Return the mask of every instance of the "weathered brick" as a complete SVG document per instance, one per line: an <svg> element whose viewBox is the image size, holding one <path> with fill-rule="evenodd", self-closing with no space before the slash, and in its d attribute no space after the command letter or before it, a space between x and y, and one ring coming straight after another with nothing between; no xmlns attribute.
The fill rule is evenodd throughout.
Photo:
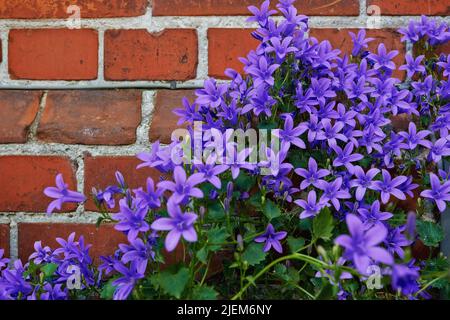
<svg viewBox="0 0 450 320"><path fill-rule="evenodd" d="M251 15L247 8L251 5L260 6L263 1L257 0L153 0L153 8L152 12L154 16L206 16L217 15L221 16L234 15ZM299 9L299 13L307 15L329 16L338 15L357 16L359 13L359 0L343 0L339 1L323 0L303 0L297 1L295 5ZM272 7L275 7L275 1L272 1Z"/></svg>
<svg viewBox="0 0 450 320"><path fill-rule="evenodd" d="M446 16L450 15L450 1L434 0L394 0L390 1L380 0L368 0L367 3L368 6L378 6L380 9L381 15L386 15L390 16L395 15L437 15Z"/></svg>
<svg viewBox="0 0 450 320"><path fill-rule="evenodd" d="M5 250L4 255L4 257L9 257L10 249L10 236L9 225L5 224L0 224L0 249L1 249Z"/></svg>
<svg viewBox="0 0 450 320"><path fill-rule="evenodd" d="M0 120L0 143L23 143L27 141L28 130L35 118L39 108L40 99L43 93L39 91L30 91L26 90L22 91L8 90L0 90L0 111L1 115Z"/></svg>
<svg viewBox="0 0 450 320"><path fill-rule="evenodd" d="M152 177L156 183L158 182L161 174L155 169L148 168L136 169L137 165L141 163L141 161L135 157L127 156L112 157L106 156L93 157L87 154L84 161L85 171L85 194L89 196L92 192L92 188L103 189L110 185L117 185L117 182L115 178L115 172L120 171L124 176L128 186L133 189L140 187L145 187L147 177ZM96 211L96 207L93 201L89 200L86 204L86 210Z"/></svg>
<svg viewBox="0 0 450 320"><path fill-rule="evenodd" d="M80 14L81 18L97 18L126 17L139 16L145 14L148 3L148 0L115 0L111 1L97 0L78 0L66 1L44 0L0 0L0 19L33 19L56 18L68 18L73 15L73 11L68 11L69 5L76 5L80 7Z"/></svg>
<svg viewBox="0 0 450 320"><path fill-rule="evenodd" d="M34 251L34 245L35 241L42 241L42 246L48 246L54 250L61 246L56 242L56 238L60 238L67 239L72 232L76 232L76 239L83 235L86 244L93 244L89 253L96 263L100 262L99 257L114 254L120 243L127 243L127 240L123 233L116 231L112 225L103 225L99 228L91 224L34 223L18 223L18 241L19 257L25 262Z"/></svg>
<svg viewBox="0 0 450 320"><path fill-rule="evenodd" d="M0 188L0 211L7 212L16 212L20 211L33 212L45 212L48 205L52 199L45 196L43 191L46 187L55 185L55 178L58 173L62 173L65 181L71 189L76 189L76 182L74 174L74 169L69 159L65 157L47 156L0 156L0 175L1 179ZM62 211L73 211L76 207L70 204L63 206Z"/></svg>
<svg viewBox="0 0 450 320"><path fill-rule="evenodd" d="M77 91L52 91L48 94L45 108L38 129L38 138L47 142L55 142L73 144L118 145L133 144L136 140L136 129L141 121L141 108L142 92L138 90L79 90Z"/></svg>
<svg viewBox="0 0 450 320"><path fill-rule="evenodd" d="M150 126L149 138L151 142L159 140L162 143L167 144L171 142L171 136L173 131L178 128L186 126L177 124L179 117L172 112L175 109L183 107L182 102L183 97L187 97L192 104L195 99L195 90L159 90L156 95L155 104L155 109Z"/></svg>
<svg viewBox="0 0 450 320"><path fill-rule="evenodd" d="M368 29L366 32L366 37L374 38L375 40L369 43L369 50L376 53L379 44L384 43L387 50L398 50L399 54L394 59L397 68L404 64L405 49L405 45L400 41L401 37L397 31L393 29ZM349 34L349 31L356 33L360 30L356 29L336 29L327 28L323 29L311 29L310 35L317 38L319 40L329 40L333 47L340 50L344 53L350 54L353 47L352 39ZM393 75L404 79L405 73L406 72L402 71L396 70Z"/></svg>
<svg viewBox="0 0 450 320"><path fill-rule="evenodd" d="M105 34L105 79L110 80L186 80L195 78L198 61L198 55L197 34L195 30L191 29L167 29L158 33L150 33L146 30L108 30Z"/></svg>
<svg viewBox="0 0 450 320"><path fill-rule="evenodd" d="M209 58L209 75L213 77L225 79L224 71L228 68L234 69L243 74L243 64L239 61L239 57L246 57L250 50L256 49L259 43L256 39L252 37L251 33L254 29L209 29L208 32L209 48L208 52Z"/></svg>
<svg viewBox="0 0 450 320"><path fill-rule="evenodd" d="M98 68L98 36L97 31L89 29L69 30L71 29L23 29L19 30L11 30L9 34L9 73L13 79L48 80L91 80L97 78Z"/></svg>

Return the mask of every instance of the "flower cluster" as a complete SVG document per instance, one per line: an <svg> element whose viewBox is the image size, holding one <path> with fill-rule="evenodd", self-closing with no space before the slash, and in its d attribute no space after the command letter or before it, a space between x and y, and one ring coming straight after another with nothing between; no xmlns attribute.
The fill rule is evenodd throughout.
<svg viewBox="0 0 450 320"><path fill-rule="evenodd" d="M367 280L375 268L390 286L380 290L385 298L405 297L410 299L430 297L421 287L428 280L420 274L430 266L416 261L410 247L419 240L430 246L438 246L441 231L435 223L450 201L450 172L444 169L443 163L450 154L450 55L435 55L434 49L450 40L449 25L424 18L401 30L402 41L414 44L414 54L407 53L404 65L396 65L393 59L401 53L380 43L374 53L368 50L369 44L375 39L367 38L364 30L350 34L354 43L351 55L334 48L329 42L308 37L308 17L298 14L292 0L283 0L272 10L268 0L260 8L250 7L253 16L248 20L260 25L252 34L261 43L242 60L245 76L232 69L225 70L231 81L222 83L212 79L206 80L203 88L196 91L196 99L192 104L185 98L180 109L174 111L189 133L184 142L174 139L167 147L155 142L150 151L137 154L142 163L137 168L150 167L162 173L161 182L148 178L145 188L129 189L120 173L115 174L119 184L94 192L93 196L102 213L102 220L115 222L115 228L127 235L128 244L121 244L113 256L102 258L99 277L108 283L100 286L105 293L112 286L111 298L118 299L167 296L176 298L223 297L271 297L270 287L254 291L250 288L262 275L267 283L284 281L286 285L281 294L288 298L311 298L319 295L323 286L332 286L333 296L341 299L355 297L378 298L381 292L368 290ZM10 271L5 269L0 289L7 297L20 298L34 293L20 264ZM48 211L61 208L62 202L83 202L84 196L69 190L59 175L56 188L46 188L46 194L55 199ZM259 155L256 146L241 146L229 130L268 129L273 131L269 141L259 141ZM211 266L219 251L232 252L223 256L225 287L220 289L213 281L207 285ZM178 248L183 251L183 263L168 270L159 271L166 255ZM91 261L70 253L73 248L70 237L55 253L90 265ZM53 263L51 250L38 246L33 257L35 264L47 260ZM186 162L186 146L203 151L193 162ZM86 287L93 286L95 281L87 266L82 276ZM181 289L170 283L170 278L181 276L187 281ZM273 276L263 266L278 258ZM395 77L397 70L405 70L406 80ZM80 252L88 254L81 239L77 244ZM52 287L51 295L60 296L60 288ZM407 126L396 125L399 119L406 120ZM116 206L118 199L119 213L109 214ZM12 290L7 286L5 281L15 282ZM37 289L49 292L45 283ZM283 17L279 20L271 17L278 13ZM63 262L58 262L58 276ZM415 212L406 217L406 210Z"/></svg>

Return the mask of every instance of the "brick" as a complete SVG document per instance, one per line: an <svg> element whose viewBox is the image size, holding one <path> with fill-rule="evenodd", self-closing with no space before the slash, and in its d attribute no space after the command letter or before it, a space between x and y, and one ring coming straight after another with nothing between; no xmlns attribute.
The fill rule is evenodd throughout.
<svg viewBox="0 0 450 320"><path fill-rule="evenodd" d="M5 224L0 224L0 249L1 249L5 250L4 255L4 257L9 257L10 251L10 236L9 225Z"/></svg>
<svg viewBox="0 0 450 320"><path fill-rule="evenodd" d="M167 29L158 33L150 33L146 30L108 30L105 34L105 80L186 80L195 78L198 61L198 47L197 34L195 30L191 29Z"/></svg>
<svg viewBox="0 0 450 320"><path fill-rule="evenodd" d="M371 6L375 5L380 7L381 15L393 16L394 15L437 15L446 16L450 15L450 2L446 1L438 0L394 0L390 1L380 0L368 0L366 5Z"/></svg>
<svg viewBox="0 0 450 320"><path fill-rule="evenodd" d="M2 183L0 185L0 211L5 212L16 212L20 211L31 212L45 212L48 205L52 200L45 196L43 191L46 187L55 185L55 178L58 173L62 173L65 181L73 191L76 187L76 182L74 174L74 169L69 159L65 157L47 156L0 156L0 175ZM62 207L64 212L71 211L77 208L71 204L67 204Z"/></svg>
<svg viewBox="0 0 450 320"><path fill-rule="evenodd" d="M156 183L159 181L161 174L155 169L148 168L136 169L137 165L141 163L141 161L135 157L127 156L112 157L106 156L93 157L89 155L86 155L84 160L85 172L85 194L88 195L92 194L92 188L103 189L110 185L117 185L115 177L115 172L120 171L123 175L128 186L133 189L140 187L144 187L146 183L147 177L152 177ZM92 211L97 211L96 207L92 200L89 200L86 204L86 209Z"/></svg>
<svg viewBox="0 0 450 320"><path fill-rule="evenodd" d="M209 75L216 78L227 79L223 72L228 68L232 68L243 74L243 64L239 61L239 57L246 57L250 51L256 49L259 43L256 39L251 36L252 29L209 29L208 32L209 48L208 52L209 58Z"/></svg>
<svg viewBox="0 0 450 320"><path fill-rule="evenodd" d="M35 118L39 108L40 99L43 93L39 91L28 91L0 90L0 112L2 116L0 118L0 143L25 143L27 140L28 130Z"/></svg>
<svg viewBox="0 0 450 320"><path fill-rule="evenodd" d="M11 78L16 79L45 80L91 80L97 78L98 70L98 31L87 29L72 30L66 29L22 29L20 30L11 30L9 36L9 71Z"/></svg>
<svg viewBox="0 0 450 320"><path fill-rule="evenodd" d="M400 41L401 37L397 31L393 29L368 29L366 32L366 37L371 37L376 39L369 43L369 50L376 53L379 44L384 43L387 50L398 50L399 54L394 59L397 68L404 64L405 48L404 44ZM350 54L353 47L353 43L349 34L349 31L356 33L360 30L356 29L330 29L327 28L323 29L311 29L310 35L317 38L319 40L329 40L333 47L340 50L344 53ZM396 70L393 75L402 79L405 75L404 71Z"/></svg>
<svg viewBox="0 0 450 320"><path fill-rule="evenodd" d="M100 18L123 17L128 17L144 15L148 4L148 0L116 0L112 1L96 0L79 0L65 1L43 0L0 0L0 19L38 19L61 18L68 18L72 16L73 12L67 13L69 5L76 5L80 7L80 14L81 18Z"/></svg>
<svg viewBox="0 0 450 320"><path fill-rule="evenodd" d="M136 129L141 121L141 108L142 92L138 90L78 90L76 91L50 91L47 97L46 106L39 125L37 135L39 139L48 142L55 142L71 144L116 145L125 145L134 143L136 139Z"/></svg>
<svg viewBox="0 0 450 320"><path fill-rule="evenodd" d="M18 243L19 257L25 262L34 251L34 243L41 240L43 246L48 246L54 250L60 246L56 241L56 237L67 239L72 232L76 232L76 240L82 235L85 240L85 244L92 244L89 254L93 258L95 263L100 263L99 257L102 256L112 255L118 247L119 243L128 243L124 234L115 230L112 225L103 225L99 228L91 224L35 223L18 223Z"/></svg>
<svg viewBox="0 0 450 320"><path fill-rule="evenodd" d="M184 128L185 126L177 124L179 117L173 113L174 109L182 107L182 101L183 97L187 97L192 104L195 99L195 90L158 90L156 95L155 104L155 109L150 127L149 137L151 142L154 142L158 140L162 143L167 144L171 142L171 135L174 130L181 127Z"/></svg>
<svg viewBox="0 0 450 320"><path fill-rule="evenodd" d="M212 16L216 15L220 16L235 15L250 15L247 8L251 5L260 6L263 1L257 0L153 0L153 7L152 14L155 16ZM296 6L299 10L299 14L324 16L343 15L355 16L359 15L359 0L343 0L339 1L323 0L303 0L296 2ZM275 2L272 0L272 7L275 7Z"/></svg>

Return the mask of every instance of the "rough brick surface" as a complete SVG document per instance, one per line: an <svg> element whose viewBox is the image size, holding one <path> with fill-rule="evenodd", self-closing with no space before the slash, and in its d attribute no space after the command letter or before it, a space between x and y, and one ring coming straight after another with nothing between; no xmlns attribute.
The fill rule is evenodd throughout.
<svg viewBox="0 0 450 320"><path fill-rule="evenodd" d="M152 177L156 183L158 182L161 174L155 169L146 168L136 169L137 165L141 163L141 161L135 157L128 156L112 157L105 156L97 157L86 155L84 164L85 166L85 194L87 195L91 194L92 188L103 189L110 185L117 185L117 182L115 178L115 172L120 171L124 176L128 186L133 189L140 187L145 187L147 177ZM95 204L90 199L86 204L86 210L96 211Z"/></svg>
<svg viewBox="0 0 450 320"><path fill-rule="evenodd" d="M80 14L81 18L97 18L124 17L139 16L145 14L148 0L112 0L108 1L100 0L78 0L66 1L44 0L0 0L0 18L5 19L32 19L55 18L67 18L73 15L73 11L68 11L69 5L76 5L80 7Z"/></svg>
<svg viewBox="0 0 450 320"><path fill-rule="evenodd" d="M209 68L209 75L213 77L225 79L224 71L228 68L234 69L243 74L243 65L239 60L240 57L246 57L249 51L257 48L259 42L251 36L252 29L218 29L214 28L208 30L209 50L208 48Z"/></svg>
<svg viewBox="0 0 450 320"><path fill-rule="evenodd" d="M48 246L54 250L60 246L56 241L57 237L67 239L72 232L76 232L76 239L83 235L86 244L93 244L89 252L90 256L94 258L94 262L99 263L100 261L99 257L113 254L120 243L127 243L126 237L121 233L115 230L112 225L103 225L97 229L95 225L87 224L67 224L55 223L51 224L43 223L19 223L18 228L19 256L24 262L34 251L34 241L42 241L42 246Z"/></svg>
<svg viewBox="0 0 450 320"><path fill-rule="evenodd" d="M74 174L74 169L69 159L64 157L40 156L0 156L0 175L1 179L0 188L0 212L16 212L20 211L33 212L45 212L48 205L52 199L45 196L43 192L46 186L55 186L55 178L58 173L62 173L66 182L71 189L75 189L76 185ZM75 205L63 205L63 211L71 211L75 209Z"/></svg>
<svg viewBox="0 0 450 320"><path fill-rule="evenodd" d="M48 94L45 108L38 129L38 138L44 141L74 144L117 145L133 144L136 140L136 129L141 121L141 108L142 92L138 90L91 90L87 91L52 91Z"/></svg>
<svg viewBox="0 0 450 320"><path fill-rule="evenodd" d="M39 91L25 91L1 90L0 93L0 143L23 143L27 141L28 130L35 118L39 108L40 99L43 93Z"/></svg>
<svg viewBox="0 0 450 320"><path fill-rule="evenodd" d="M204 16L217 15L221 16L232 15L249 15L248 6L253 5L260 6L263 1L255 0L153 0L153 15L158 16ZM359 14L359 0L343 0L339 1L325 0L303 0L297 1L296 6L301 14L310 15L326 16L339 15L350 15L354 16ZM274 7L276 2L272 1Z"/></svg>
<svg viewBox="0 0 450 320"><path fill-rule="evenodd" d="M375 40L369 43L369 49L376 54L379 43L384 43L388 51L389 50L398 50L399 54L394 59L397 68L404 64L405 49L405 45L400 41L401 37L397 31L393 29L367 29L366 37L374 38ZM342 52L350 54L353 47L352 39L349 34L349 31L356 33L360 30L356 29L326 29L311 29L310 35L320 40L329 40L333 47L342 51ZM403 78L406 72L397 70L393 74L398 77Z"/></svg>
<svg viewBox="0 0 450 320"><path fill-rule="evenodd" d="M4 255L4 257L8 257L9 256L10 246L10 240L9 225L5 224L0 224L0 249L1 249L5 250Z"/></svg>
<svg viewBox="0 0 450 320"><path fill-rule="evenodd" d="M110 30L105 33L105 78L108 80L186 80L195 78L198 58L197 32L192 29L167 29L159 33L150 33L146 30Z"/></svg>
<svg viewBox="0 0 450 320"><path fill-rule="evenodd" d="M97 31L88 29L71 30L67 29L22 29L20 30L11 30L9 34L9 71L11 78L16 79L45 80L89 80L97 78L98 68L98 36Z"/></svg>
<svg viewBox="0 0 450 320"><path fill-rule="evenodd" d="M443 0L394 0L390 1L380 0L368 0L366 5L371 6L375 5L380 7L382 15L441 15L445 16L450 14L450 2Z"/></svg>
<svg viewBox="0 0 450 320"><path fill-rule="evenodd" d="M195 90L159 90L156 95L155 102L155 108L152 120L150 126L150 141L153 142L158 140L162 143L167 144L171 142L171 136L173 131L178 128L185 127L177 124L179 118L172 111L178 108L182 108L182 101L183 97L187 97L192 104L195 99Z"/></svg>

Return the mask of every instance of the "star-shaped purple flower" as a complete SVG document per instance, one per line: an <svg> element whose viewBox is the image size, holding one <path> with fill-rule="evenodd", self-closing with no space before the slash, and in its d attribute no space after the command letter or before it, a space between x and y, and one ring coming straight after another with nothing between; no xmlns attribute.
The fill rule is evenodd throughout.
<svg viewBox="0 0 450 320"><path fill-rule="evenodd" d="M264 234L255 238L254 241L258 243L265 243L263 251L266 252L268 251L272 248L276 251L280 253L284 252L283 251L282 246L280 242L283 239L287 236L287 232L284 231L276 232L272 224L269 224Z"/></svg>

